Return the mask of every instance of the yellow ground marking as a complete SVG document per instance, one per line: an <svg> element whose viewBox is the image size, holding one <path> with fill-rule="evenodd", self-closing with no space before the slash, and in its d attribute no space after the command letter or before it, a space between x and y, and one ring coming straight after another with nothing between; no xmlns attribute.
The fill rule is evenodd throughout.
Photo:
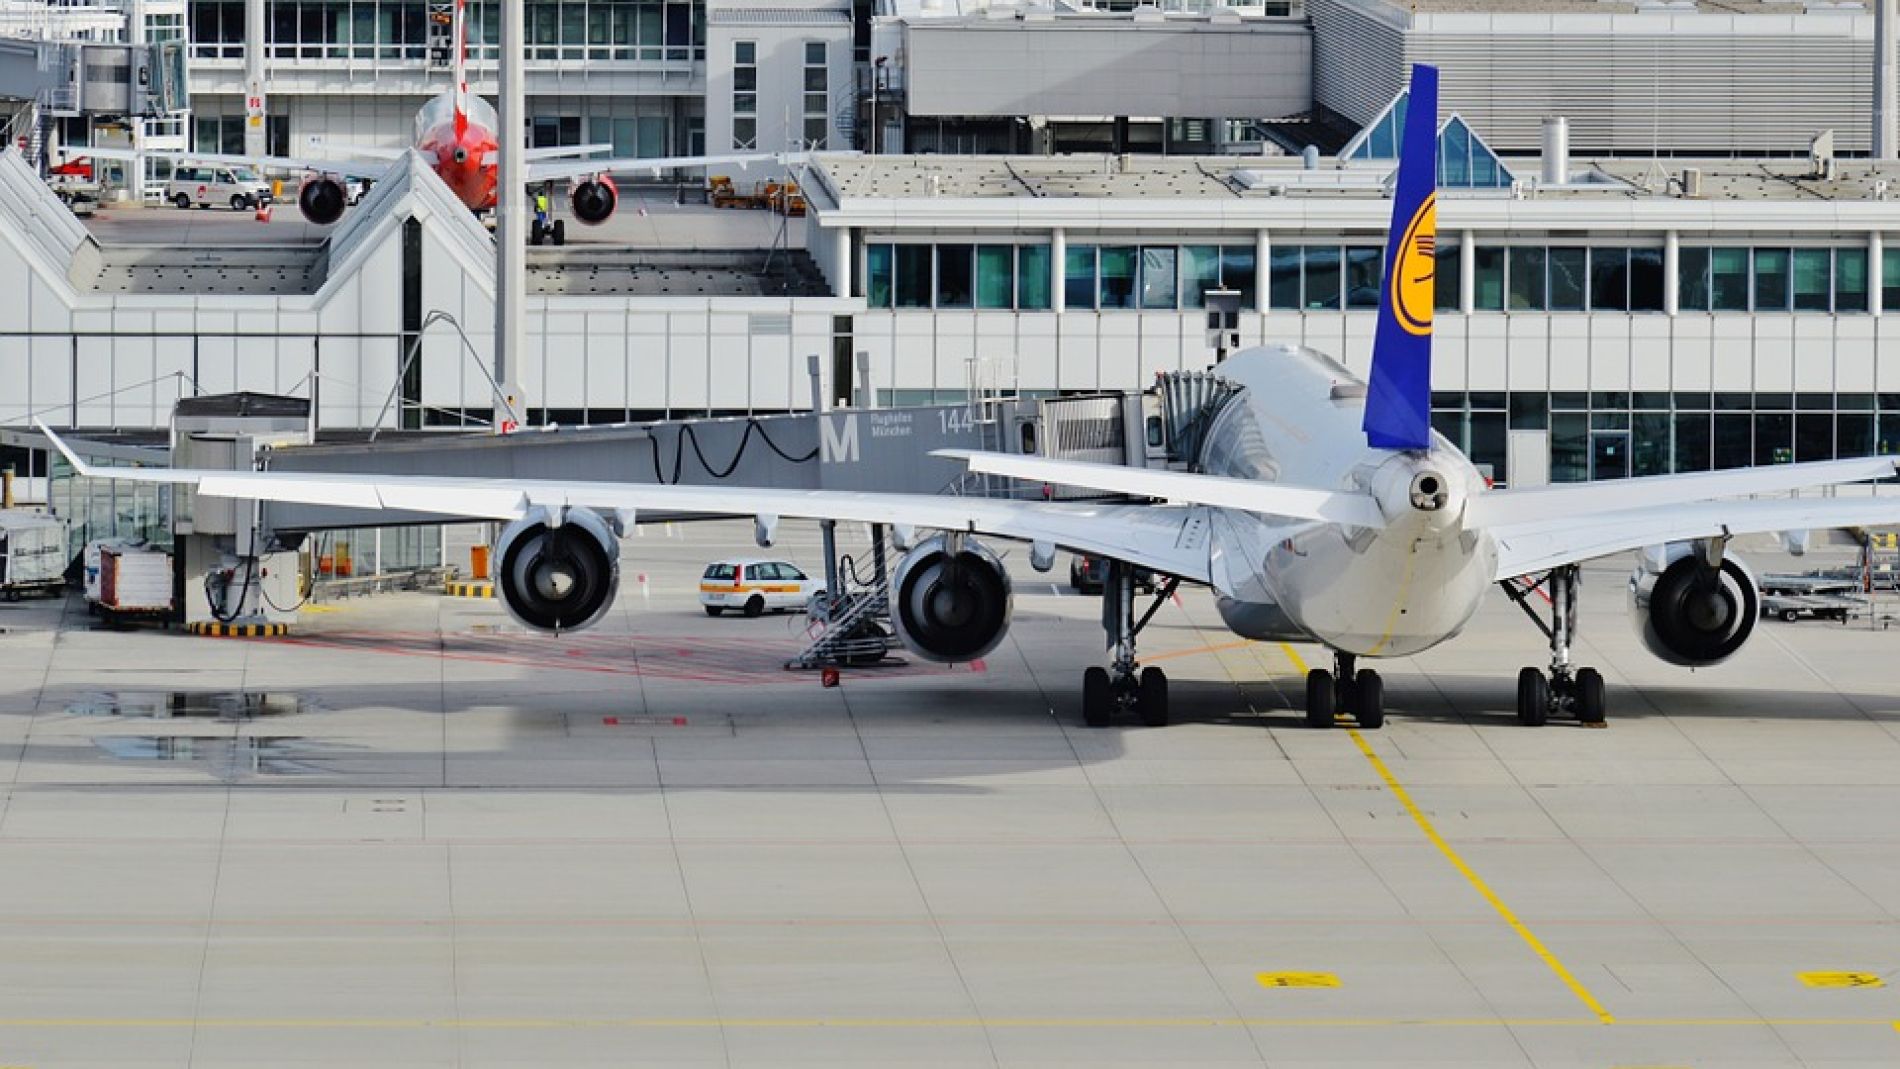
<svg viewBox="0 0 1900 1069"><path fill-rule="evenodd" d="M1335 988L1342 985L1336 974L1320 972L1263 972L1256 974L1256 980L1261 986L1269 988Z"/></svg>
<svg viewBox="0 0 1900 1069"><path fill-rule="evenodd" d="M1147 654L1142 657L1143 662L1148 662L1211 654L1239 649L1254 645L1256 641L1249 639L1182 649L1153 654Z"/></svg>
<svg viewBox="0 0 1900 1069"><path fill-rule="evenodd" d="M1416 804L1357 728L1348 730L1348 734L1392 794L1401 804L1425 836L1561 982L1604 1024L1613 1024L1617 1020L1518 917L1446 841ZM1281 649L1303 676L1308 669L1303 660L1289 644L1281 643Z"/></svg>
<svg viewBox="0 0 1900 1069"><path fill-rule="evenodd" d="M1877 988L1885 986L1885 981L1877 974L1863 972L1841 971L1816 971L1798 973L1797 978L1806 986L1816 988Z"/></svg>
<svg viewBox="0 0 1900 1069"><path fill-rule="evenodd" d="M53 1017L0 1019L0 1029L25 1030L117 1029L122 1030L394 1030L459 1029L506 1031L558 1030L831 1029L891 1030L914 1029L1058 1029L1353 1028L1464 1028L1561 1029L1599 1026L1589 1018L1455 1018L1249 1017L1185 1016L1181 1017L1039 1017L1017 1018L947 1017L884 1018L818 1017L723 1018L715 1017L592 1018L456 1018L452 1017L330 1018ZM1705 1029L1825 1027L1900 1027L1888 1018L1742 1018L1625 1018L1616 1023L1628 1027Z"/></svg>

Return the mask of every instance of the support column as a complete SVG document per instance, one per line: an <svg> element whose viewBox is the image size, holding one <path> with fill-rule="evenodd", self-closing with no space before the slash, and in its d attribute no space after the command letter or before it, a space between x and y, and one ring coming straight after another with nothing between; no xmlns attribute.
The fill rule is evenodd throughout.
<svg viewBox="0 0 1900 1069"><path fill-rule="evenodd" d="M1663 271L1663 301L1665 314L1672 317L1678 314L1680 305L1679 266L1680 245L1678 232L1672 229L1665 232Z"/></svg>
<svg viewBox="0 0 1900 1069"><path fill-rule="evenodd" d="M130 162L129 191L134 203L143 203L145 195L146 158L144 153L147 122L143 117L143 102L139 101L138 115L127 115L127 124L133 156ZM125 6L125 39L133 52L132 69L137 72L148 59L143 53L147 44L144 5L143 0L128 0ZM135 77L127 92L137 96L142 88Z"/></svg>
<svg viewBox="0 0 1900 1069"><path fill-rule="evenodd" d="M1884 255L1884 234L1876 228L1868 236L1869 284L1868 305L1869 312L1876 317L1884 313L1883 289L1884 275L1883 265Z"/></svg>
<svg viewBox="0 0 1900 1069"><path fill-rule="evenodd" d="M833 253L834 265L833 291L835 297L848 298L852 296L853 276L853 252L852 227L844 226L835 229L833 237L834 245Z"/></svg>
<svg viewBox="0 0 1900 1069"><path fill-rule="evenodd" d="M1066 310L1065 270L1067 245L1065 229L1056 228L1051 231L1051 262L1050 269L1051 309L1058 314Z"/></svg>
<svg viewBox="0 0 1900 1069"><path fill-rule="evenodd" d="M1475 261L1476 249L1475 232L1466 229L1461 235L1461 261L1459 300L1460 311L1467 316L1475 311Z"/></svg>
<svg viewBox="0 0 1900 1069"><path fill-rule="evenodd" d="M261 156L268 153L267 127L266 62L266 5L264 0L245 0L245 33L246 97L244 143L246 155Z"/></svg>
<svg viewBox="0 0 1900 1069"><path fill-rule="evenodd" d="M1271 246L1270 232L1264 228L1256 230L1255 240L1256 278L1255 313L1263 315L1268 314L1270 302L1269 294Z"/></svg>
<svg viewBox="0 0 1900 1069"><path fill-rule="evenodd" d="M517 378L525 343L526 196L525 32L523 3L502 3L501 8L499 67L500 170L496 212L497 271L494 376L504 396L496 399L494 423L498 432L508 423L519 423L523 407Z"/></svg>

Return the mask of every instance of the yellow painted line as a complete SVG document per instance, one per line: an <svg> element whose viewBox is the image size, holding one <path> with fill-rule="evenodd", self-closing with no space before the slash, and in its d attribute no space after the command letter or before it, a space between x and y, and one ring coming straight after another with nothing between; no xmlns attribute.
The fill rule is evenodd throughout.
<svg viewBox="0 0 1900 1069"><path fill-rule="evenodd" d="M1518 917L1446 841L1371 747L1361 732L1355 728L1347 732L1362 754L1425 836L1561 982L1604 1024L1613 1024L1617 1020ZM1304 661L1290 645L1281 642L1281 648L1302 675L1307 671Z"/></svg>
<svg viewBox="0 0 1900 1069"><path fill-rule="evenodd" d="M1342 986L1338 976L1334 974L1321 972L1263 972L1256 975L1255 979L1264 988L1336 988Z"/></svg>
<svg viewBox="0 0 1900 1069"><path fill-rule="evenodd" d="M1806 986L1814 988L1879 988L1885 986L1885 981L1877 974L1863 972L1841 971L1816 971L1798 973L1797 978Z"/></svg>
<svg viewBox="0 0 1900 1069"><path fill-rule="evenodd" d="M1249 647L1256 644L1256 640L1241 640L1217 644L1143 655L1142 662L1148 662L1211 654Z"/></svg>
<svg viewBox="0 0 1900 1069"><path fill-rule="evenodd" d="M1252 1017L1032 1017L1020 1018L930 1017L853 1018L841 1017L730 1018L706 1017L600 1018L203 1018L175 1017L133 1018L0 1018L0 1029L31 1030L117 1029L122 1030L416 1030L456 1028L472 1030L848 1029L875 1030L928 1029L1092 1029L1319 1028L1497 1028L1520 1029L1599 1027L1588 1018L1452 1018ZM1900 1023L1884 1018L1630 1018L1617 1022L1627 1027L1688 1028L1900 1027Z"/></svg>

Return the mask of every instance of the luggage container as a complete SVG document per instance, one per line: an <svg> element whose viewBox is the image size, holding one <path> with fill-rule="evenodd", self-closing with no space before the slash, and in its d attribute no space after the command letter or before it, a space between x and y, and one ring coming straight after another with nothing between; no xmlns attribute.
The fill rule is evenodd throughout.
<svg viewBox="0 0 1900 1069"><path fill-rule="evenodd" d="M86 594L91 612L112 619L169 619L174 612L172 562L169 554L146 545L118 540L89 543L86 552Z"/></svg>
<svg viewBox="0 0 1900 1069"><path fill-rule="evenodd" d="M42 595L57 595L63 586L67 563L65 523L57 518L36 513L0 511L0 598L10 601L23 596Z"/></svg>

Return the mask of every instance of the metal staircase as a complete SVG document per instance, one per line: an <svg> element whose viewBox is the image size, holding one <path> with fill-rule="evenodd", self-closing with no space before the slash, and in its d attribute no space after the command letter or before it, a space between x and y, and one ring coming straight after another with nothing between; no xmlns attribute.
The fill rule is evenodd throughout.
<svg viewBox="0 0 1900 1069"><path fill-rule="evenodd" d="M811 645L787 662L787 669L808 669L875 666L901 645L889 623L890 572L886 566L888 541L873 546L874 572L868 579L860 574L858 563L847 555L840 560L838 570L840 591L828 592L818 633Z"/></svg>

